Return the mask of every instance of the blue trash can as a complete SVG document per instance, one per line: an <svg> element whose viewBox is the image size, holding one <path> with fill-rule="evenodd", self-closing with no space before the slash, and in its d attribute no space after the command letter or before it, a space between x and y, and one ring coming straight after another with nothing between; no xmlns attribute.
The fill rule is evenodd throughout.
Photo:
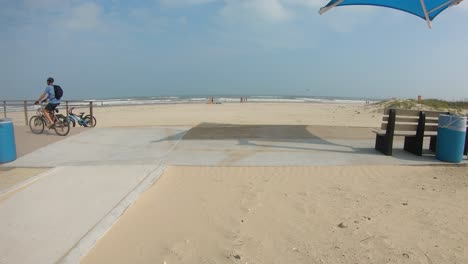
<svg viewBox="0 0 468 264"><path fill-rule="evenodd" d="M466 131L466 123L467 121L466 116L446 115L440 115L439 120L437 140L436 153L436 157L438 160L455 163L462 162L465 143Z"/></svg>
<svg viewBox="0 0 468 264"><path fill-rule="evenodd" d="M5 163L10 162L16 160L16 148L13 123L11 119L0 119L0 163Z"/></svg>

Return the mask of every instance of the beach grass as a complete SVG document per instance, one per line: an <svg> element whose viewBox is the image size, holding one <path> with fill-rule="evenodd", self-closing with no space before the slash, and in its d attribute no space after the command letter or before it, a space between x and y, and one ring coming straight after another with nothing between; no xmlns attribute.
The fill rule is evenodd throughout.
<svg viewBox="0 0 468 264"><path fill-rule="evenodd" d="M376 103L376 105L386 109L392 109L390 108L399 109L409 109L426 110L447 111L456 113L461 114L468 111L468 102L458 101L448 101L437 99L426 99L421 101L419 104L418 101L413 99L390 99L392 100L387 100Z"/></svg>

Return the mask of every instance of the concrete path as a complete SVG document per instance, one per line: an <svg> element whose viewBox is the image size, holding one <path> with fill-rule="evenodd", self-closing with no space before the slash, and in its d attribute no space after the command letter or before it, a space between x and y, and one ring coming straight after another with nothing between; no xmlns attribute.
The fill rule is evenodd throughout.
<svg viewBox="0 0 468 264"><path fill-rule="evenodd" d="M329 128L298 126L238 126L230 125L222 128L155 127L127 128L95 128L37 150L3 166L20 167L42 167L126 164L130 165L145 164L152 164L163 161L167 165L243 166L285 166L389 164L415 165L422 164L445 164L436 159L434 153L427 152L421 157L403 151L403 143L401 139L397 139L394 144L394 154L391 158L374 150L375 140L370 128Z"/></svg>
<svg viewBox="0 0 468 264"><path fill-rule="evenodd" d="M58 167L38 176L36 180L27 187L20 190L6 200L0 201L0 263L55 263L62 260L79 245L78 249L84 251L93 244L94 240L98 239L136 198L143 191L153 183L162 172L158 166L140 166L136 165L112 166L78 167ZM68 258L69 263L77 263L80 253L75 251L75 259ZM98 234L89 236L93 231Z"/></svg>
<svg viewBox="0 0 468 264"><path fill-rule="evenodd" d="M9 168L28 167L41 167L47 171L38 170L35 176L28 175L22 182L11 182L10 178L0 178L0 181L8 180L0 193L0 263L77 263L80 257L87 252L118 218L137 198L145 190L162 174L164 167L161 162L173 148L188 129L157 127L159 128L137 128L91 129L41 148L20 158L14 162L2 165L2 170L9 173Z"/></svg>
<svg viewBox="0 0 468 264"><path fill-rule="evenodd" d="M199 140L182 141L169 155L166 161L168 165L224 166L303 166L326 165L374 165L378 164L387 165L395 164L406 165L444 164L435 158L434 154L428 152L421 157L403 151L403 142L399 141L395 142L394 156L386 156L374 150L372 140L347 140L333 139L326 142L319 140L285 141L253 140L243 139L239 140L211 141Z"/></svg>
<svg viewBox="0 0 468 264"><path fill-rule="evenodd" d="M16 143L17 157L21 157L34 151L38 149L59 141L64 140L82 132L88 131L90 128L78 127L72 128L67 136L65 137L57 135L54 130L45 130L43 134L36 135L32 133L29 127L19 125L15 125L14 130L15 139Z"/></svg>
<svg viewBox="0 0 468 264"><path fill-rule="evenodd" d="M16 189L18 184L26 181L32 177L48 170L44 168L16 168L0 167L0 196L5 193L12 189Z"/></svg>
<svg viewBox="0 0 468 264"><path fill-rule="evenodd" d="M68 166L79 166L125 164L131 165L142 164L153 164L165 157L168 153L189 128L183 127L141 127L137 128L96 128L88 130L76 135L41 148L20 158L13 162L3 165L10 167L45 167Z"/></svg>

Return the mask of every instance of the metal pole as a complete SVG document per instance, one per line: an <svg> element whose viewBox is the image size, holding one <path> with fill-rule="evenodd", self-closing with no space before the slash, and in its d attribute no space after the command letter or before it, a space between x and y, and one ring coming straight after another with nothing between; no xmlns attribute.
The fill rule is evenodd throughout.
<svg viewBox="0 0 468 264"><path fill-rule="evenodd" d="M68 116L69 111L68 102L67 100L66 102L66 115Z"/></svg>
<svg viewBox="0 0 468 264"><path fill-rule="evenodd" d="M436 7L429 11L428 10L428 14L431 14L436 11L446 6L450 5L450 6L458 4L456 0L450 0Z"/></svg>
<svg viewBox="0 0 468 264"><path fill-rule="evenodd" d="M429 16L424 0L420 0L421 5L424 13L427 24L430 30L432 27L431 22Z"/></svg>
<svg viewBox="0 0 468 264"><path fill-rule="evenodd" d="M25 99L24 103L24 107L25 121L26 126L28 126L28 117L27 106L27 102Z"/></svg>
<svg viewBox="0 0 468 264"><path fill-rule="evenodd" d="M342 3L345 0L340 0L336 2L330 6L326 7L322 7L319 11L320 16L321 15L325 13L331 9Z"/></svg>
<svg viewBox="0 0 468 264"><path fill-rule="evenodd" d="M93 125L94 121L93 114L93 102L90 102L90 116L91 118L90 122L92 128L94 124Z"/></svg>
<svg viewBox="0 0 468 264"><path fill-rule="evenodd" d="M4 118L7 118L6 105L6 101L3 101L4 114Z"/></svg>

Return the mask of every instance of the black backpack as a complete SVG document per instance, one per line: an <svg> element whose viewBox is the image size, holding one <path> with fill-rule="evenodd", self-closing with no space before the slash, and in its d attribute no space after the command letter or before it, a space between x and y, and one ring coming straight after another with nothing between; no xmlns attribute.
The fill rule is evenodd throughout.
<svg viewBox="0 0 468 264"><path fill-rule="evenodd" d="M53 85L54 89L55 98L59 100L62 98L63 94L63 89L59 86L57 85Z"/></svg>

